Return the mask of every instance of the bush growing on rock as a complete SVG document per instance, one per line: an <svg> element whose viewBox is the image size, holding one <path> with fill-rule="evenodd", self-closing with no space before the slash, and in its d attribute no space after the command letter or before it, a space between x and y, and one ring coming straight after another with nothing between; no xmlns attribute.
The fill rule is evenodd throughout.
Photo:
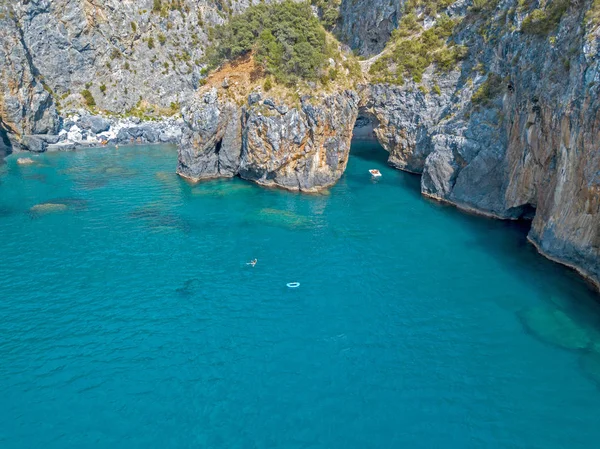
<svg viewBox="0 0 600 449"><path fill-rule="evenodd" d="M485 81L481 85L477 91L473 95L472 102L475 107L485 106L484 107L491 105L493 99L499 95L502 91L503 87L503 81L501 77L495 73L491 73Z"/></svg>
<svg viewBox="0 0 600 449"><path fill-rule="evenodd" d="M551 4L547 5L545 9L539 8L532 11L523 21L521 29L522 33L545 36L556 29L562 17L569 7L569 0L554 0Z"/></svg>
<svg viewBox="0 0 600 449"><path fill-rule="evenodd" d="M415 11L416 6L420 6L418 0L414 0L406 5L405 14L398 29L393 32L384 54L371 66L370 71L374 82L384 82L398 84L404 83L404 76L410 76L417 83L421 82L424 72L430 65L435 63L438 70L445 71L452 70L467 55L467 48L461 45L456 45L450 38L457 22L445 14L441 14L437 17L435 25L425 30L422 23L423 19L418 16ZM425 7L433 7L434 3L426 2Z"/></svg>
<svg viewBox="0 0 600 449"><path fill-rule="evenodd" d="M83 97L86 104L89 108L93 108L97 105L96 104L95 100L91 92L87 89L86 89L81 92L82 97Z"/></svg>
<svg viewBox="0 0 600 449"><path fill-rule="evenodd" d="M267 92L271 90L272 88L272 83L270 78L267 78L264 83L263 86L264 91Z"/></svg>
<svg viewBox="0 0 600 449"><path fill-rule="evenodd" d="M325 30L319 21L313 14L309 2L296 3L290 0L286 0L282 3L269 5L261 4L250 7L244 13L234 17L226 24L211 29L210 36L214 44L207 53L207 63L212 69L225 61L230 61L254 51L257 62L261 63L267 73L273 75L279 82L292 83L297 79L314 80L319 78L327 60L326 56L328 51Z"/></svg>
<svg viewBox="0 0 600 449"><path fill-rule="evenodd" d="M311 4L315 6L319 9L321 18L325 28L329 30L333 29L338 22L340 15L339 9L341 4L341 0L311 0Z"/></svg>

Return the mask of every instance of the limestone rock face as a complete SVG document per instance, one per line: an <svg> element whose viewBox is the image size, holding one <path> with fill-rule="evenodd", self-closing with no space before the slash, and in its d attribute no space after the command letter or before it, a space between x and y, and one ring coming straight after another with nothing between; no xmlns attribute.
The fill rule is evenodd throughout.
<svg viewBox="0 0 600 449"><path fill-rule="evenodd" d="M548 36L518 30L530 11L519 7L517 0L501 0L493 11L478 15L465 6L461 12L467 16L455 30L452 40L469 46L468 57L449 72L440 72L432 66L426 71L420 84L408 81L402 86L379 85L371 86L363 101L378 118L379 125L375 132L380 142L390 153L389 164L402 169L422 174L421 190L424 194L472 211L506 219L533 218L529 239L548 257L574 267L598 284L600 279L600 101L598 97L600 74L600 26L585 17L593 2L585 1L568 8ZM477 30L487 21L495 25L485 39ZM489 80L495 80L496 92L480 95ZM513 11L511 20L507 11Z"/></svg>
<svg viewBox="0 0 600 449"><path fill-rule="evenodd" d="M5 44L7 33L9 42L19 38L30 60L63 107L78 107L84 105L81 92L86 89L90 91L100 109L116 113L122 113L134 107L141 99L151 104L165 107L183 100L198 86L201 68L193 62L201 58L207 43L208 26L223 23L228 15L221 12L222 4L215 0L181 0L173 8L170 1L162 0L163 9L155 12L153 0L35 0L23 2L3 2L6 17L12 17L13 28L1 31L5 38L0 37L3 48L12 48ZM227 4L234 14L250 5L250 0L233 0Z"/></svg>
<svg viewBox="0 0 600 449"><path fill-rule="evenodd" d="M362 55L370 55L380 52L385 46L393 30L397 27L405 0L342 0L340 6L340 14L341 20L339 34L348 45Z"/></svg>
<svg viewBox="0 0 600 449"><path fill-rule="evenodd" d="M14 19L9 16L5 4L0 6L0 133L4 133L4 140L10 135L20 136L30 134L36 134L55 133L58 129L59 119L51 96L32 60L31 55L24 44L20 33Z"/></svg>
<svg viewBox="0 0 600 449"><path fill-rule="evenodd" d="M279 104L273 99L260 100L256 93L250 95L246 104L241 107L230 101L220 99L214 88L193 101L184 108L185 131L179 151L178 173L194 180L218 177L228 177L236 175L263 185L281 187L292 190L315 191L332 185L341 177L347 164L353 127L358 113L358 94L350 91L314 98L304 97L298 105Z"/></svg>
<svg viewBox="0 0 600 449"><path fill-rule="evenodd" d="M184 128L183 136L179 147L178 166L177 170L180 175L193 180L207 179L221 177L231 177L237 174L239 170L242 145L241 109L234 102L219 100L217 90L213 88L203 95L193 99L183 110Z"/></svg>

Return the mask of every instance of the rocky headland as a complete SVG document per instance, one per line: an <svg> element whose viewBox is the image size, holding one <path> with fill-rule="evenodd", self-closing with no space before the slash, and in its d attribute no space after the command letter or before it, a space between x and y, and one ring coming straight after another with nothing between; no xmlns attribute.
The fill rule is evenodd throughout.
<svg viewBox="0 0 600 449"><path fill-rule="evenodd" d="M240 105L219 96L217 89L213 87L184 109L184 121L186 125L179 151L178 174L195 181L208 178L237 176L264 185L308 192L314 192L332 185L342 176L348 160L353 129L358 112L359 97L354 91L348 91L316 97L302 97L297 105L290 105L257 92L249 94L246 101Z"/></svg>

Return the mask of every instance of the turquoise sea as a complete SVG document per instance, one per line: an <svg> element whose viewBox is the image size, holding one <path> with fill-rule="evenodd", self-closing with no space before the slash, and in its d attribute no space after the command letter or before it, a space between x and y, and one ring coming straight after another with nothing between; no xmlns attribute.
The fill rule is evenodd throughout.
<svg viewBox="0 0 600 449"><path fill-rule="evenodd" d="M308 195L261 188L237 178L191 185L175 176L176 148L165 146L107 148L34 156L35 165L18 165L13 154L0 169L0 448L35 448L291 448L541 448L597 448L600 444L600 299L575 273L541 257L525 239L528 224L502 222L469 215L420 197L418 178L385 166L385 152L374 143L355 143L345 177L325 195ZM379 168L384 177L374 182L366 170ZM285 287L288 282L300 282L299 289ZM255 268L245 263L257 257Z"/></svg>

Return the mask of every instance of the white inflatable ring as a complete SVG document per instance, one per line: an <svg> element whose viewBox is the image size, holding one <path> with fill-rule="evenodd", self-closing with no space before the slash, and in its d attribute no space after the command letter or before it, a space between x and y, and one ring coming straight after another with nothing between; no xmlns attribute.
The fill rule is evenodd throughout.
<svg viewBox="0 0 600 449"><path fill-rule="evenodd" d="M286 284L288 288L298 288L300 285L300 283L298 282L291 282Z"/></svg>

